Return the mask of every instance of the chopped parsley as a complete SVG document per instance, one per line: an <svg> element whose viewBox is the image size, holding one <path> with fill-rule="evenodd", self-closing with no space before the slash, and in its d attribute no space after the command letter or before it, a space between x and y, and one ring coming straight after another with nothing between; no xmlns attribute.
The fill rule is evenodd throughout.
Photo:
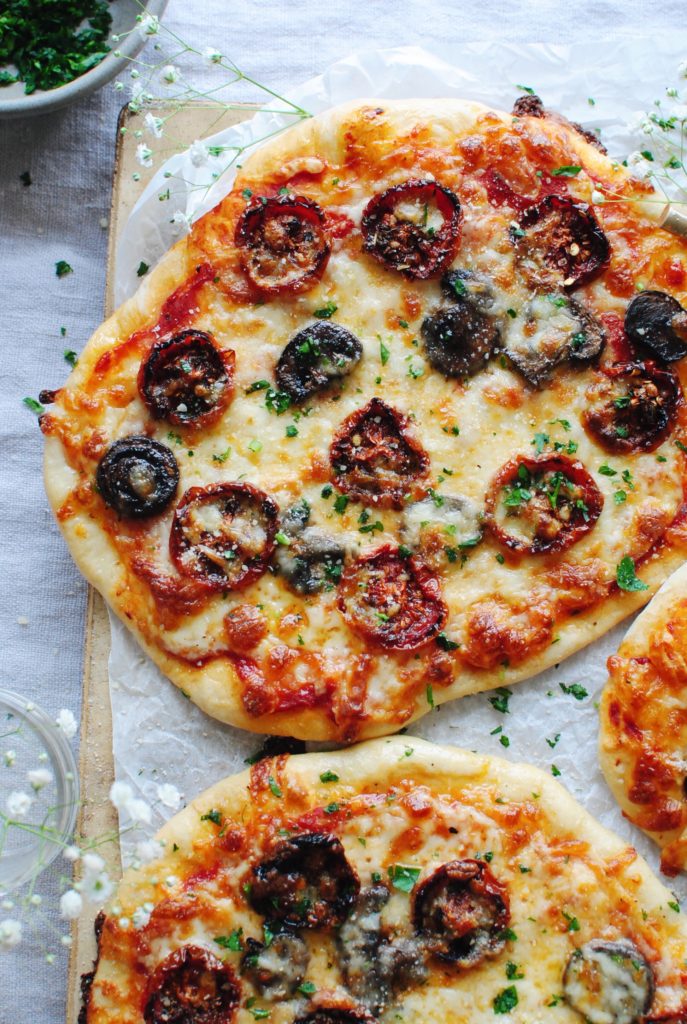
<svg viewBox="0 0 687 1024"><path fill-rule="evenodd" d="M73 268L64 260L60 260L55 263L55 270L57 278L61 278L73 272Z"/></svg>
<svg viewBox="0 0 687 1024"><path fill-rule="evenodd" d="M278 784L271 774L268 778L268 784L271 791L274 796L279 799L283 796L282 791Z"/></svg>
<svg viewBox="0 0 687 1024"><path fill-rule="evenodd" d="M334 772L330 770L326 770L320 774L320 781L324 783L336 782L339 781L339 776Z"/></svg>
<svg viewBox="0 0 687 1024"><path fill-rule="evenodd" d="M345 510L348 504L349 500L347 496L342 494L338 494L336 498L334 504L334 511L342 515Z"/></svg>
<svg viewBox="0 0 687 1024"><path fill-rule="evenodd" d="M565 431L568 432L571 430L571 425L568 420L563 418L553 419L555 420L550 421L550 425L558 424L562 426Z"/></svg>
<svg viewBox="0 0 687 1024"><path fill-rule="evenodd" d="M303 981L298 987L297 991L304 995L310 995L314 994L316 990L316 986L313 982Z"/></svg>
<svg viewBox="0 0 687 1024"><path fill-rule="evenodd" d="M141 260L137 269L137 276L142 277L148 272L150 268L148 264Z"/></svg>
<svg viewBox="0 0 687 1024"><path fill-rule="evenodd" d="M29 171L23 171L19 176L20 181L24 187L29 187L32 183L32 179Z"/></svg>
<svg viewBox="0 0 687 1024"><path fill-rule="evenodd" d="M556 777L560 777L562 773L561 772L559 768L554 764L551 765L551 770L552 776Z"/></svg>
<svg viewBox="0 0 687 1024"><path fill-rule="evenodd" d="M603 475L611 477L617 475L617 470L610 467L606 462L599 467L599 472Z"/></svg>
<svg viewBox="0 0 687 1024"><path fill-rule="evenodd" d="M338 308L337 304L329 300L324 307L313 311L313 315L319 319L327 319L331 318Z"/></svg>
<svg viewBox="0 0 687 1024"><path fill-rule="evenodd" d="M549 443L550 439L549 435L544 432L536 432L531 442L535 447L537 454L542 454L546 445Z"/></svg>
<svg viewBox="0 0 687 1024"><path fill-rule="evenodd" d="M562 734L558 733L552 739L546 738L546 742L552 750L554 749L560 740Z"/></svg>
<svg viewBox="0 0 687 1024"><path fill-rule="evenodd" d="M217 463L222 464L227 461L231 453L231 447L229 446L224 452L220 453L214 453L212 456L212 461Z"/></svg>
<svg viewBox="0 0 687 1024"><path fill-rule="evenodd" d="M389 349L380 338L380 359L382 366L386 365L389 359L390 353Z"/></svg>
<svg viewBox="0 0 687 1024"><path fill-rule="evenodd" d="M22 400L23 403L30 411L39 416L45 413L45 409L43 405L35 399L31 397L26 397Z"/></svg>
<svg viewBox="0 0 687 1024"><path fill-rule="evenodd" d="M70 366L75 367L78 361L78 354L74 350L64 349L63 356L65 360Z"/></svg>
<svg viewBox="0 0 687 1024"><path fill-rule="evenodd" d="M576 917L569 914L565 911L561 911L567 923L567 932L578 932L580 929L580 925L578 920Z"/></svg>
<svg viewBox="0 0 687 1024"><path fill-rule="evenodd" d="M262 451L263 446L262 442L258 439L254 439L249 442L247 446L249 450L255 453Z"/></svg>
<svg viewBox="0 0 687 1024"><path fill-rule="evenodd" d="M518 994L515 986L511 985L496 996L493 1001L493 1009L495 1014L506 1014L511 1012L518 1004Z"/></svg>
<svg viewBox="0 0 687 1024"><path fill-rule="evenodd" d="M452 640L446 635L445 631L441 631L436 638L436 644L443 650L448 652L456 650L460 647L460 644Z"/></svg>
<svg viewBox="0 0 687 1024"><path fill-rule="evenodd" d="M616 568L616 581L619 588L624 591L631 592L642 591L648 589L647 585L637 577L636 573L634 560L628 555L625 555Z"/></svg>
<svg viewBox="0 0 687 1024"><path fill-rule="evenodd" d="M330 815L338 812L340 808L339 804L336 802L331 802L324 808L324 812Z"/></svg>
<svg viewBox="0 0 687 1024"><path fill-rule="evenodd" d="M429 707L433 709L435 705L433 694L433 688L431 684L428 684L426 688L426 697Z"/></svg>
<svg viewBox="0 0 687 1024"><path fill-rule="evenodd" d="M506 965L505 973L508 980L519 980L525 978L524 974L514 962L509 961Z"/></svg>
<svg viewBox="0 0 687 1024"><path fill-rule="evenodd" d="M285 436L291 438L298 436L298 430L296 426L291 424L286 427L285 432Z"/></svg>
<svg viewBox="0 0 687 1024"><path fill-rule="evenodd" d="M411 892L420 874L420 868L409 867L401 865L395 864L388 867L388 874L394 888L407 893Z"/></svg>
<svg viewBox="0 0 687 1024"><path fill-rule="evenodd" d="M512 695L512 691L504 687L499 687L496 692L496 696L489 697L489 702L495 710L503 714L509 713L509 700Z"/></svg>
<svg viewBox="0 0 687 1024"><path fill-rule="evenodd" d="M234 952L239 952L244 949L242 940L243 930L241 927L233 931L227 936L218 936L214 938L214 942L220 946Z"/></svg>
<svg viewBox="0 0 687 1024"><path fill-rule="evenodd" d="M516 84L516 88L525 93L529 95L535 95L535 90L528 86L520 84Z"/></svg>
<svg viewBox="0 0 687 1024"><path fill-rule="evenodd" d="M582 701L588 697L588 692L581 684L575 683L568 685L564 683L559 683L560 688L564 694L573 696L575 700Z"/></svg>
<svg viewBox="0 0 687 1024"><path fill-rule="evenodd" d="M576 177L582 169L579 165L564 165L554 169L550 172L552 176L561 177Z"/></svg>
<svg viewBox="0 0 687 1024"><path fill-rule="evenodd" d="M221 826L222 822L222 817L220 811L216 809L212 809L205 814L201 815L200 821L206 821L208 820L212 822L217 826Z"/></svg>

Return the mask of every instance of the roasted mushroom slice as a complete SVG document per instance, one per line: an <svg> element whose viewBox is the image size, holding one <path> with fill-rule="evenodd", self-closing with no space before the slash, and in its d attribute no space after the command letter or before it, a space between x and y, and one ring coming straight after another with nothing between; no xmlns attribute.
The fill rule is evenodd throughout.
<svg viewBox="0 0 687 1024"><path fill-rule="evenodd" d="M339 600L339 607L350 628L381 648L391 650L414 650L430 642L442 629L448 613L437 578L420 558L404 557L401 550L390 545L385 545L359 557L347 568L342 577Z"/></svg>
<svg viewBox="0 0 687 1024"><path fill-rule="evenodd" d="M513 365L531 385L538 387L545 383L559 364L565 360L575 363L587 363L598 357L604 347L606 336L603 326L584 305L559 292L533 296L520 310L512 310L504 327L504 349Z"/></svg>
<svg viewBox="0 0 687 1024"><path fill-rule="evenodd" d="M434 494L433 496L407 505L402 514L401 527L401 539L404 545L421 555L424 561L435 569L459 560L461 554L476 546L482 540L483 524L483 514L477 504L470 499L461 495Z"/></svg>
<svg viewBox="0 0 687 1024"><path fill-rule="evenodd" d="M646 290L636 296L628 306L625 316L625 331L632 342L646 346L664 361L669 362L681 359L687 354L687 312L677 300L668 294L655 290Z"/></svg>
<svg viewBox="0 0 687 1024"><path fill-rule="evenodd" d="M267 944L248 937L246 943L246 951L241 961L241 971L255 986L264 997L270 999L286 999L293 996L304 979L310 957L307 945L299 935L284 931L273 936Z"/></svg>
<svg viewBox="0 0 687 1024"><path fill-rule="evenodd" d="M646 959L632 942L624 939L614 942L595 939L574 950L567 963L563 977L563 985L566 1002L591 1024L637 1024L649 1010L654 997L654 981L652 969Z"/></svg>
<svg viewBox="0 0 687 1024"><path fill-rule="evenodd" d="M218 590L235 590L245 587L265 572L274 547L279 508L269 496L251 485L235 482L213 484L206 488L194 487L185 492L175 512L170 538L170 554L180 573L198 580Z"/></svg>
<svg viewBox="0 0 687 1024"><path fill-rule="evenodd" d="M460 203L454 193L432 180L411 179L402 184L396 185L373 197L364 210L361 225L365 250L386 267L400 272L412 279L425 279L440 273L453 258L459 243L462 218Z"/></svg>
<svg viewBox="0 0 687 1024"><path fill-rule="evenodd" d="M381 913L389 898L388 887L378 883L361 890L356 906L342 926L337 937L344 980L351 993L377 1016L382 1011L395 993L422 983L428 974L424 950L417 939L391 935L382 927Z"/></svg>
<svg viewBox="0 0 687 1024"><path fill-rule="evenodd" d="M462 268L454 268L445 273L441 280L441 290L446 299L453 302L457 300L466 301L480 313L488 315L493 312L495 301L493 290L490 281L483 275L473 270Z"/></svg>
<svg viewBox="0 0 687 1024"><path fill-rule="evenodd" d="M682 401L682 393L677 376L668 367L662 368L651 361L619 364L604 368L587 392L587 406L582 417L583 424L588 433L608 452L620 454L653 451L666 439L675 425L677 411Z"/></svg>
<svg viewBox="0 0 687 1024"><path fill-rule="evenodd" d="M313 594L333 588L340 580L346 555L346 548L340 540L319 527L308 525L310 517L310 505L303 498L284 513L281 522L282 543L278 544L275 554L275 563L280 573L297 592L304 594Z"/></svg>
<svg viewBox="0 0 687 1024"><path fill-rule="evenodd" d="M206 949L189 944L170 954L155 970L150 980L143 1014L146 1024L230 1024L234 1017L240 999L240 988L231 967L221 961Z"/></svg>
<svg viewBox="0 0 687 1024"><path fill-rule="evenodd" d="M323 273L330 255L331 245L326 231L323 211L314 201L305 197L287 194L274 197L253 197L236 224L235 240L247 275L255 287L268 295L287 292L300 293L314 286Z"/></svg>
<svg viewBox="0 0 687 1024"><path fill-rule="evenodd" d="M495 538L512 551L530 554L550 553L566 550L581 539L594 527L603 507L603 497L591 476L580 462L564 457L543 455L539 456L519 456L506 463L493 479L486 497L485 520Z"/></svg>
<svg viewBox="0 0 687 1024"><path fill-rule="evenodd" d="M416 888L413 903L413 924L430 954L447 963L463 968L469 968L501 952L505 944L504 931L508 925L510 916L507 894L505 889L482 860L462 860L445 863Z"/></svg>
<svg viewBox="0 0 687 1024"><path fill-rule="evenodd" d="M293 402L301 402L352 372L362 353L362 344L352 333L337 323L320 321L299 331L284 348L276 367L276 377L279 388L290 395Z"/></svg>
<svg viewBox="0 0 687 1024"><path fill-rule="evenodd" d="M311 928L334 927L342 924L359 891L360 885L357 875L347 859L341 841L335 835L320 833L303 833L289 838L276 846L270 856L254 867L249 900L254 909L270 921L276 921L289 928Z"/></svg>
<svg viewBox="0 0 687 1024"><path fill-rule="evenodd" d="M511 227L510 236L521 271L528 284L537 289L547 288L551 289L572 288L590 281L605 269L610 259L610 246L590 207L586 204L563 196L549 195L536 204L528 207Z"/></svg>
<svg viewBox="0 0 687 1024"><path fill-rule="evenodd" d="M121 516L133 518L144 518L159 514L169 506L176 492L179 479L179 470L175 456L167 446L144 435L131 435L113 443L99 462L96 473L96 485L104 501Z"/></svg>
<svg viewBox="0 0 687 1024"><path fill-rule="evenodd" d="M348 416L339 427L330 448L330 459L337 486L352 498L381 507L401 507L404 495L412 489L413 483L426 476L429 465L429 457L412 430L408 417L375 396L367 405Z"/></svg>
<svg viewBox="0 0 687 1024"><path fill-rule="evenodd" d="M448 377L463 378L473 376L485 367L500 341L500 333L495 321L481 313L468 299L456 298L454 304L427 317L423 322L421 331L428 360L434 369Z"/></svg>
<svg viewBox="0 0 687 1024"><path fill-rule="evenodd" d="M235 357L234 350L220 350L208 333L195 330L187 330L156 343L141 364L138 376L138 388L143 400L153 416L179 426L207 426L221 415L231 394Z"/></svg>

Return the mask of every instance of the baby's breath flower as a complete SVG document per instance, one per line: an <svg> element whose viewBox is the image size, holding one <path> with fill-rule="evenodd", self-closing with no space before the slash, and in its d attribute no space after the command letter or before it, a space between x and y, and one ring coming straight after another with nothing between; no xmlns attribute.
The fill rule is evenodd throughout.
<svg viewBox="0 0 687 1024"><path fill-rule="evenodd" d="M78 891L87 900L92 903L101 904L107 900L114 890L114 886L109 876L105 871L94 873L87 872L82 880L78 884Z"/></svg>
<svg viewBox="0 0 687 1024"><path fill-rule="evenodd" d="M155 35L159 33L160 27L159 20L157 16L147 13L137 16L138 25L138 29L141 35L145 37Z"/></svg>
<svg viewBox="0 0 687 1024"><path fill-rule="evenodd" d="M123 929L127 929L130 923L130 919L125 916L121 916L118 920L119 927Z"/></svg>
<svg viewBox="0 0 687 1024"><path fill-rule="evenodd" d="M174 888L179 882L178 876L174 875L169 875L164 879L164 883L167 888Z"/></svg>
<svg viewBox="0 0 687 1024"><path fill-rule="evenodd" d="M114 82L114 86L115 90L119 92L123 91L125 87L123 82L122 82L118 80Z"/></svg>
<svg viewBox="0 0 687 1024"><path fill-rule="evenodd" d="M222 55L220 51L213 47L209 46L202 51L202 56L207 63L212 65L220 63L222 60Z"/></svg>
<svg viewBox="0 0 687 1024"><path fill-rule="evenodd" d="M14 947L20 943L22 936L22 928L21 923L17 920L8 918L0 921L0 948L10 949Z"/></svg>
<svg viewBox="0 0 687 1024"><path fill-rule="evenodd" d="M133 924L136 929L142 929L148 924L153 908L153 903L147 902L140 907L136 908L132 916Z"/></svg>
<svg viewBox="0 0 687 1024"><path fill-rule="evenodd" d="M196 140L189 146L188 150L189 156L194 167L200 167L205 165L208 161L210 155L208 147L204 143L199 140Z"/></svg>
<svg viewBox="0 0 687 1024"><path fill-rule="evenodd" d="M601 205L604 203L605 199L604 195L597 189L593 189L591 195L591 202L595 205Z"/></svg>
<svg viewBox="0 0 687 1024"><path fill-rule="evenodd" d="M176 211L171 220L172 224L180 228L183 228L188 231L190 227L190 220L188 216L181 211Z"/></svg>
<svg viewBox="0 0 687 1024"><path fill-rule="evenodd" d="M44 768L32 770L27 773L28 781L35 792L38 792L53 781L53 776L51 772Z"/></svg>
<svg viewBox="0 0 687 1024"><path fill-rule="evenodd" d="M30 896L29 902L31 906L40 906L42 902L42 898L39 894L35 893Z"/></svg>
<svg viewBox="0 0 687 1024"><path fill-rule="evenodd" d="M64 919L73 920L79 917L83 909L83 899L79 892L73 889L69 889L60 897L60 914Z"/></svg>
<svg viewBox="0 0 687 1024"><path fill-rule="evenodd" d="M653 172L652 163L645 158L640 151L635 151L628 156L627 161L628 167L632 170L633 176L641 180L645 179Z"/></svg>
<svg viewBox="0 0 687 1024"><path fill-rule="evenodd" d="M678 76L682 78L687 78L687 60L683 60L678 66Z"/></svg>
<svg viewBox="0 0 687 1024"><path fill-rule="evenodd" d="M150 112L145 114L144 123L144 127L157 139L161 138L163 134L163 127L164 123L163 119L155 116Z"/></svg>
<svg viewBox="0 0 687 1024"><path fill-rule="evenodd" d="M12 791L7 798L6 805L9 815L14 818L21 818L26 816L33 802L33 798L28 793L21 791Z"/></svg>
<svg viewBox="0 0 687 1024"><path fill-rule="evenodd" d="M76 734L78 727L75 716L71 710L63 708L59 711L56 719L56 723L58 727L68 739L72 739Z"/></svg>
<svg viewBox="0 0 687 1024"><path fill-rule="evenodd" d="M3 754L3 761L5 766L9 767L13 766L16 760L16 751L12 750L6 750Z"/></svg>
<svg viewBox="0 0 687 1024"><path fill-rule="evenodd" d="M68 934L62 935L60 940L61 944L65 947L70 948L72 944L72 936Z"/></svg>
<svg viewBox="0 0 687 1024"><path fill-rule="evenodd" d="M71 845L66 847L63 851L62 856L69 862L75 862L79 860L81 856L81 852L78 846L74 845Z"/></svg>
<svg viewBox="0 0 687 1024"><path fill-rule="evenodd" d="M45 960L47 964L51 965L53 964L55 959L55 955L52 953L47 953L45 956Z"/></svg>
<svg viewBox="0 0 687 1024"><path fill-rule="evenodd" d="M151 149L144 143L140 143L136 149L136 159L141 166L148 168L153 166L153 154Z"/></svg>
<svg viewBox="0 0 687 1024"><path fill-rule="evenodd" d="M109 793L109 800L118 811L122 811L128 802L133 799L133 791L131 787L127 782L117 781L112 784Z"/></svg>
<svg viewBox="0 0 687 1024"><path fill-rule="evenodd" d="M95 853L91 852L88 852L83 855L82 861L83 867L86 873L99 873L104 869L105 863L102 857Z"/></svg>
<svg viewBox="0 0 687 1024"><path fill-rule="evenodd" d="M158 798L165 807L175 810L179 807L181 800L181 796L177 788L173 784L166 783L157 786L157 794Z"/></svg>
<svg viewBox="0 0 687 1024"><path fill-rule="evenodd" d="M137 861L144 864L153 862L163 854L163 849L159 841L152 839L138 841L135 848L135 857Z"/></svg>
<svg viewBox="0 0 687 1024"><path fill-rule="evenodd" d="M180 79L180 72L178 68L172 64L168 64L163 67L161 74L161 77L164 82L169 85L175 84Z"/></svg>
<svg viewBox="0 0 687 1024"><path fill-rule="evenodd" d="M145 800L139 798L135 798L130 800L126 803L125 812L132 822L138 824L150 824L152 816L151 808Z"/></svg>
<svg viewBox="0 0 687 1024"><path fill-rule="evenodd" d="M9 899L4 899L0 905L1 908L8 911L13 909L15 905L13 901Z"/></svg>
<svg viewBox="0 0 687 1024"><path fill-rule="evenodd" d="M134 80L140 78L140 72L136 69L134 69L130 71L130 76L132 80Z"/></svg>

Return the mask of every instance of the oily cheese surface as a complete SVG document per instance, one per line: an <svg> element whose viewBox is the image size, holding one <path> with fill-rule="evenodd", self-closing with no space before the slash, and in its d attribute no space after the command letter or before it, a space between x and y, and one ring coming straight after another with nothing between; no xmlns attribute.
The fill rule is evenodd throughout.
<svg viewBox="0 0 687 1024"><path fill-rule="evenodd" d="M648 833L662 847L662 869L672 876L687 867L687 792L685 787L687 738L687 568L686 564L670 577L628 631L616 654L609 658L609 677L602 697L600 747L601 764L608 783L627 818Z"/></svg>
<svg viewBox="0 0 687 1024"><path fill-rule="evenodd" d="M685 302L686 243L650 225L633 202L647 193L562 119L504 115L472 103L436 100L361 103L335 109L303 122L263 147L241 168L232 192L171 250L130 299L95 333L42 423L46 439L46 490L76 562L167 676L209 714L251 730L343 741L390 732L446 700L531 676L590 642L647 600L685 555L682 504L685 462L681 448L682 409L663 445L651 452L610 457L581 426L589 389L600 378L598 366L558 367L544 386L530 386L502 355L465 382L442 375L428 361L420 330L424 319L447 305L437 276L418 282L386 268L362 249L361 215L372 196L411 179L435 179L459 196L463 238L451 265L489 280L496 316L518 328L533 293L517 264L510 235L515 210L489 201L485 174L496 171L518 195L536 196L542 184L587 203L595 186L621 198L594 211L612 247L609 267L592 282L573 289L574 300L616 329L636 288L658 288ZM423 486L440 519L442 506L457 496L482 512L492 479L508 459L535 454L570 453L586 467L603 497L603 509L593 528L566 552L533 555L509 553L487 531L481 543L446 547L433 568L447 613L440 640L411 651L388 650L371 643L342 616L336 584L313 596L293 591L275 566L246 588L193 599L170 559L169 538L174 506L150 520L127 521L109 510L93 485L97 464L111 443L130 434L147 434L171 448L180 468L178 499L190 488L241 480L265 491L283 511L306 498L313 524L346 546L348 563L383 546L404 543L403 510L341 502L328 454L332 440L343 421L377 397L400 412L428 456ZM319 281L308 292L254 300L233 239L237 222L252 197L280 195L280 190L312 199L322 208L332 242L331 257ZM220 347L235 352L234 395L220 419L205 429L179 428L151 417L136 388L139 366L155 340L170 334L170 325L209 332ZM275 367L285 344L324 311L359 339L363 355L341 386L279 412L255 382L275 383ZM238 653L226 626L228 616L259 616L263 634L250 650ZM650 589L623 593L615 585L616 566L629 555ZM581 168L572 177L550 175L561 167ZM601 360L615 358L609 343ZM672 369L685 382L680 362Z"/></svg>
<svg viewBox="0 0 687 1024"><path fill-rule="evenodd" d="M554 1020L565 1024L583 1019L564 999L563 970L574 951L595 940L631 943L650 966L656 988L649 1011L651 1019L679 1018L685 1007L687 927L671 905L674 899L633 850L594 821L559 784L537 769L395 736L338 751L268 758L208 789L165 826L158 836L163 845L160 859L128 870L102 921L98 960L85 1019L90 1024L139 1024L151 995L151 980L162 961L189 945L205 950L231 967L241 987L234 1019L241 1024L259 1016L281 1024L305 1017L319 1007L359 1007L363 1004L342 970L342 949L336 928L295 929L307 947L298 992L272 1001L259 991L241 961L252 940L263 941L263 919L249 904L255 866L288 837L324 832L338 839L365 892L372 885L384 885L390 894L377 927L389 942L417 942L410 915L423 882L445 862L480 857L505 893L510 914L503 948L473 965L457 969L430 957L422 983L396 991L377 1012L380 1021L487 1021L507 1003L512 1021Z"/></svg>

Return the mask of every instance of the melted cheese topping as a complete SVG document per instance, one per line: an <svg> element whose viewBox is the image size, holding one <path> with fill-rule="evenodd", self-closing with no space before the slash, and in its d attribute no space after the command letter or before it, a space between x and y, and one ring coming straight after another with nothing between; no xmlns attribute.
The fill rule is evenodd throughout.
<svg viewBox="0 0 687 1024"><path fill-rule="evenodd" d="M365 159L353 143L338 163L319 158L314 169L273 166L267 178L253 178L249 161L226 201L195 226L188 244L189 281L198 265L212 264L218 273L193 294L195 305L183 326L209 332L219 346L236 351L234 396L219 422L199 432L152 420L136 389L136 376L149 341L132 345L126 335L114 340L106 371L95 369L86 351L44 427L59 437L76 476L71 494L57 512L75 550L88 548L68 519L81 515L99 524L124 568L121 585L108 584L110 598L173 679L212 713L254 729L342 739L387 730L426 710L425 686L433 685L435 702L504 682L492 670L501 669L510 683L559 659L615 621L597 615L600 601L616 603L615 620L643 599L613 592L616 567L624 556L667 558L666 532L681 505L685 461L670 439L655 453L610 457L584 431L581 420L598 369L560 366L547 385L535 391L498 354L479 375L465 382L444 378L423 358L422 319L447 305L437 280L409 281L363 252L359 228L362 209L373 194L411 177L433 176L460 197L464 218L462 241L453 265L485 276L493 292L492 312L515 347L531 343L527 330L554 329L556 344L574 329L570 315L529 289L518 269L508 233L514 211L490 205L481 175L487 165L510 166L508 154L518 149L518 172L536 194L540 169L584 161L588 145L562 126L524 118L510 126L487 114L469 133L448 137L443 127L419 126L401 137L391 132L383 114L367 112ZM354 536L361 554L402 537L402 512L368 507L369 531L359 502L337 511L327 451L341 422L376 395L408 417L431 462L427 482L438 495L467 497L481 510L493 476L511 456L561 449L583 462L604 495L605 507L595 527L569 551L559 556L506 557L491 538L437 564L448 615L445 632L458 647L449 655L431 644L414 656L373 649L343 621L335 589L310 597L297 594L279 577L268 573L248 588L180 606L170 599L182 583L169 558L168 540L173 508L152 523L128 523L110 514L90 488L97 460L110 442L131 433L148 433L172 448L180 467L180 491L224 480L246 481L270 494L283 510L302 497L312 506L311 523L344 541ZM336 237L323 279L307 293L254 303L235 289L243 280L230 239L245 201L241 193L272 194L288 186L320 203L332 223L348 225L343 237ZM283 347L329 303L335 306L334 320L359 337L364 353L351 374L330 390L280 414L269 409L265 390L250 390L255 381L271 381ZM575 298L597 315L613 311L622 316L627 300L625 273L646 287L663 287L661 271L669 260L687 266L686 245L639 222L630 204L596 211L614 251L611 267L594 284L575 290ZM250 653L263 691L257 704L234 675L223 624L227 613L245 603L259 607L268 621L267 635ZM583 170L568 186L573 197L588 201L593 182ZM614 189L627 188L620 171L603 164ZM613 476L599 473L609 463Z"/></svg>

